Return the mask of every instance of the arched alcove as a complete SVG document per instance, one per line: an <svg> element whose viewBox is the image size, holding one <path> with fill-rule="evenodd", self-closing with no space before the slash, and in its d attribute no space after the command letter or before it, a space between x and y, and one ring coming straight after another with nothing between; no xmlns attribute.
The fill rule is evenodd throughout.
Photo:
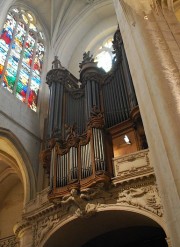
<svg viewBox="0 0 180 247"><path fill-rule="evenodd" d="M61 225L51 236L47 237L42 246L47 247L56 247L60 246L67 247L74 246L72 247L107 246L115 247L128 246L167 246L165 239L166 235L162 227L154 220L144 215L134 212L122 210L110 210L106 211L102 211L95 214L94 216L85 218L77 218L66 223ZM144 245L147 243L154 244L152 245Z"/></svg>
<svg viewBox="0 0 180 247"><path fill-rule="evenodd" d="M17 175L23 186L23 191L24 195L23 202L24 205L31 199L35 196L36 188L36 183L35 178L32 167L27 154L24 148L16 136L10 131L6 129L2 128L0 128L0 156L1 166L2 168L3 164L8 164L8 169L9 173L12 173Z"/></svg>
<svg viewBox="0 0 180 247"><path fill-rule="evenodd" d="M22 219L22 215L23 209L25 205L35 194L35 178L32 170L31 165L25 150L20 142L14 134L8 130L0 128L0 203L0 237L1 239L9 237L13 235L13 229L14 225Z"/></svg>

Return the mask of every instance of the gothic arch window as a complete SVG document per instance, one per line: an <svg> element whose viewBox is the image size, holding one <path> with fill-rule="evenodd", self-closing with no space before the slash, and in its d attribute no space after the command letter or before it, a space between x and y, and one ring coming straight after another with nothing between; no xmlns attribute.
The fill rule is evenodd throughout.
<svg viewBox="0 0 180 247"><path fill-rule="evenodd" d="M113 62L113 58L114 58L112 42L113 38L112 37L107 39L103 42L103 43L98 49L95 56L95 61L97 62L97 66L102 68L107 72L109 72L111 70Z"/></svg>
<svg viewBox="0 0 180 247"><path fill-rule="evenodd" d="M0 81L1 85L14 95L20 100L28 105L32 110L36 111L37 107L38 94L41 81L42 68L45 49L44 44L44 36L36 19L34 15L29 11L24 9L16 8L12 8L8 13L2 32L0 34Z"/></svg>

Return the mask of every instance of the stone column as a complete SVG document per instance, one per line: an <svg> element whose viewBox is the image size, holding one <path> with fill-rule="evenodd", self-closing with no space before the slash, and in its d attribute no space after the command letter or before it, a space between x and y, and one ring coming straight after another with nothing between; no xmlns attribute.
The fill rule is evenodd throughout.
<svg viewBox="0 0 180 247"><path fill-rule="evenodd" d="M168 234L171 238L173 247L180 246L180 194L180 172L179 168L180 152L180 130L179 126L180 120L180 97L176 96L180 94L180 87L179 83L180 79L177 65L173 56L173 51L176 41L172 42L172 48L165 40L173 40L173 36L167 22L164 18L160 7L150 11L148 7L146 15L146 8L137 14L134 9L125 4L123 0L114 0L114 3L120 29L124 43L131 73L137 97L150 151L150 156L155 172L158 186L164 209L164 215L167 227ZM179 48L176 47L178 54L180 54ZM126 1L130 5L131 1ZM138 0L135 5L138 6Z"/></svg>

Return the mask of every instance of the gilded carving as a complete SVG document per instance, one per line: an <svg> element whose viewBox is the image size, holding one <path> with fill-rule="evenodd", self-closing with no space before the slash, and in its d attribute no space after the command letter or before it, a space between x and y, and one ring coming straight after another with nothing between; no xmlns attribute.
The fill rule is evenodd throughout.
<svg viewBox="0 0 180 247"><path fill-rule="evenodd" d="M94 105L91 110L90 114L90 118L88 124L88 128L103 128L104 126L104 119L103 114L98 107Z"/></svg>

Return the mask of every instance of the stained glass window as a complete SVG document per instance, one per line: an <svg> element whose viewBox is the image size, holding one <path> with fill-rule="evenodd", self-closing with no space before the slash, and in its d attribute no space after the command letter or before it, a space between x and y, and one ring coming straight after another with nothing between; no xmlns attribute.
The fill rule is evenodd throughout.
<svg viewBox="0 0 180 247"><path fill-rule="evenodd" d="M107 73L108 72L110 71L112 67L112 63L114 56L113 52L112 54L113 49L112 44L112 38L107 39L109 40L105 39L107 40L103 43L103 45L99 47L98 51L96 52L95 61L97 62L97 66L104 69Z"/></svg>
<svg viewBox="0 0 180 247"><path fill-rule="evenodd" d="M5 88L13 94L20 100L28 105L32 110L36 111L37 107L38 95L41 79L42 70L44 54L45 51L43 34L38 25L34 16L30 12L23 9L15 8L10 10L7 16L7 18L2 31L0 34L0 81L4 88Z"/></svg>

